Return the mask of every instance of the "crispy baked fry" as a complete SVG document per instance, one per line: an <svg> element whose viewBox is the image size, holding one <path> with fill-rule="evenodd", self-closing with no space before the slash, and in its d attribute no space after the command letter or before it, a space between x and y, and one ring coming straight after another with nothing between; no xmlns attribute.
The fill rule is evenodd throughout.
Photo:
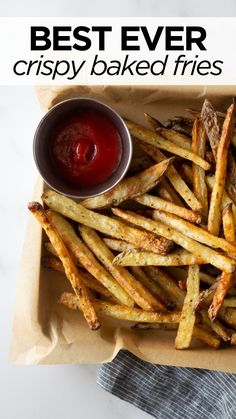
<svg viewBox="0 0 236 419"><path fill-rule="evenodd" d="M176 205L183 206L183 204L179 196L173 187L168 180L169 179L164 178L156 187L155 190L158 196L165 200L175 203Z"/></svg>
<svg viewBox="0 0 236 419"><path fill-rule="evenodd" d="M87 246L83 242L76 234L73 228L63 217L49 209L48 213L53 223L56 227L60 233L65 243L75 257L88 272L93 276L120 302L125 305L132 307L134 304L133 300L127 293L97 260Z"/></svg>
<svg viewBox="0 0 236 419"><path fill-rule="evenodd" d="M172 214L178 215L180 217L190 221L194 223L200 224L202 220L201 215L197 212L187 209L181 206L179 206L171 202L166 201L162 198L147 194L145 194L135 198L135 201L140 203L141 204L151 207L151 208L160 210L171 213Z"/></svg>
<svg viewBox="0 0 236 419"><path fill-rule="evenodd" d="M163 301L167 308L171 307L173 305L170 305L166 295L156 282L153 281L140 267L136 266L135 267L131 267L130 270L134 277L141 282L140 283L142 284L155 296L161 301Z"/></svg>
<svg viewBox="0 0 236 419"><path fill-rule="evenodd" d="M40 223L56 251L62 263L65 270L65 273L68 279L69 280L79 302L84 316L89 326L92 330L96 330L101 326L98 320L92 303L86 287L83 282L83 280L72 260L66 247L62 239L54 225L51 220L48 216L43 208L40 203L34 202L28 203L28 208L35 217Z"/></svg>
<svg viewBox="0 0 236 419"><path fill-rule="evenodd" d="M175 341L175 349L185 349L189 347L191 342L195 321L196 316L195 315L195 307L198 301L199 295L200 280L199 269L198 265L189 266L188 272L187 283L187 291L182 310L177 335Z"/></svg>
<svg viewBox="0 0 236 419"><path fill-rule="evenodd" d="M207 263L209 263L221 270L225 270L227 272L234 272L236 264L233 260L225 256L218 253L214 250L203 245L174 229L158 221L151 220L145 217L136 214L130 211L126 211L116 208L112 209L114 214L130 222L155 233L163 236L172 240L179 245ZM186 231L183 232L186 234Z"/></svg>
<svg viewBox="0 0 236 419"><path fill-rule="evenodd" d="M200 211L202 208L200 203L195 196L188 186L184 181L177 171L174 166L170 166L166 172L166 176L174 188L190 208L194 211ZM139 145L149 156L153 158L154 161L159 162L166 159L165 155L157 148L152 145L142 142L144 141L137 140Z"/></svg>
<svg viewBox="0 0 236 419"><path fill-rule="evenodd" d="M146 311L136 308L131 308L119 305L114 305L107 302L95 300L93 302L96 312L105 315L119 319L124 320L135 322L162 323L178 323L180 318L180 312L173 312L155 311L157 312ZM73 294L69 293L63 293L58 303L60 303L73 310L80 309L79 301L77 297Z"/></svg>
<svg viewBox="0 0 236 419"><path fill-rule="evenodd" d="M223 125L221 137L217 149L216 164L215 181L212 192L211 197L209 209L208 220L208 232L218 236L221 222L221 215L222 199L223 195L227 171L227 165L228 151L235 122L235 104L233 103L228 109L227 113L226 118Z"/></svg>
<svg viewBox="0 0 236 419"><path fill-rule="evenodd" d="M112 297L112 294L100 283L88 272L79 268L78 267L78 271L82 278L86 286L91 289L98 292L102 295L106 297ZM59 259L55 257L48 257L46 256L42 258L42 262L43 266L47 267L47 268L59 271L63 273L65 273L64 267L63 266Z"/></svg>
<svg viewBox="0 0 236 419"><path fill-rule="evenodd" d="M202 310L201 313L202 318L205 324L211 328L222 340L226 342L230 340L231 339L231 335L229 331L217 320L213 322L208 316L207 312L204 310Z"/></svg>
<svg viewBox="0 0 236 419"><path fill-rule="evenodd" d="M193 149L192 148L191 143L191 139L185 135L181 134L182 133L177 132L173 129L161 128L161 127L157 129L157 133L159 134L171 142L182 148L189 150Z"/></svg>
<svg viewBox="0 0 236 419"><path fill-rule="evenodd" d="M184 232L185 235L199 242L209 246L216 249L219 248L229 253L232 253L236 258L236 246L233 244L222 238L214 236L207 231L197 226L196 226L189 222L184 220L177 216L163 211L155 210L153 213L153 219L161 222L175 229L180 232Z"/></svg>
<svg viewBox="0 0 236 419"><path fill-rule="evenodd" d="M150 293L148 289L138 282L133 275L124 268L113 264L114 255L112 253L108 248L105 243L97 234L94 230L86 226L80 226L79 230L83 239L87 245L97 258L99 260L115 279L126 291L135 302L139 306L145 310L152 310L165 309L165 305L157 298Z"/></svg>
<svg viewBox="0 0 236 419"><path fill-rule="evenodd" d="M148 168L142 172L130 177L124 179L113 188L109 191L103 194L83 200L81 203L84 207L91 209L100 209L110 207L111 205L118 206L122 202L128 199L131 199L143 194L151 189L157 185L157 184L162 178L168 168L173 162L173 158L163 161Z"/></svg>
<svg viewBox="0 0 236 419"><path fill-rule="evenodd" d="M154 235L144 231L141 231L135 228L130 227L121 222L104 215L96 213L93 211L87 209L81 205L75 202L71 199L61 195L51 190L49 190L43 194L42 199L50 208L67 217L82 224L86 225L108 235L119 239L124 240L149 251L165 254L168 252L170 245L170 241L159 239Z"/></svg>
<svg viewBox="0 0 236 419"><path fill-rule="evenodd" d="M182 266L196 264L202 264L205 262L201 258L190 253L185 250L179 250L172 253L164 256L155 254L154 253L135 250L129 250L123 252L119 254L114 258L113 263L118 265L125 266Z"/></svg>
<svg viewBox="0 0 236 419"><path fill-rule="evenodd" d="M205 179L205 171L197 165L193 163L193 185L194 193L198 200L202 206L202 212L204 216L205 221L207 220L208 212L208 193L206 184ZM192 149L194 153L199 155L201 158L205 158L205 151L206 135L205 131L202 127L201 121L198 119L196 119L193 126L192 141Z"/></svg>
<svg viewBox="0 0 236 419"><path fill-rule="evenodd" d="M169 152L186 159L194 162L205 170L210 170L210 164L195 154L191 151L178 146L172 142L163 138L159 133L155 133L133 122L126 120L126 124L131 133L134 137L138 138L142 141Z"/></svg>
<svg viewBox="0 0 236 419"><path fill-rule="evenodd" d="M105 238L103 239L109 249L119 252L121 252L133 249L138 249L133 245L131 244L121 240Z"/></svg>
<svg viewBox="0 0 236 419"><path fill-rule="evenodd" d="M234 223L236 226L236 207L231 199L228 195L226 191L223 192L223 193L221 210L223 211L225 207L229 204L232 204L232 209L234 217ZM212 191L214 184L215 180L215 176L207 176L206 178L206 182L209 189Z"/></svg>
<svg viewBox="0 0 236 419"><path fill-rule="evenodd" d="M223 213L222 219L223 225L224 234L227 241L235 245L236 243L236 234L234 221L234 217L232 207L233 206L232 203L230 203L224 208Z"/></svg>

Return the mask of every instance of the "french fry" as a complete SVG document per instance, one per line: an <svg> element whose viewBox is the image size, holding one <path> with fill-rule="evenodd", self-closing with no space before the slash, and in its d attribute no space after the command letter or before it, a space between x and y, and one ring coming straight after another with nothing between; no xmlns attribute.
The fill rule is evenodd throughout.
<svg viewBox="0 0 236 419"><path fill-rule="evenodd" d="M161 301L163 301L167 308L171 307L173 305L170 305L166 295L156 282L153 281L142 269L141 267L135 266L136 267L131 267L130 270L134 277L142 284L155 296Z"/></svg>
<svg viewBox="0 0 236 419"><path fill-rule="evenodd" d="M123 320L134 322L162 323L178 323L180 318L180 312L169 312L159 311L154 312L150 311L145 311L141 309L135 308L131 308L119 305L114 305L107 302L95 300L93 302L96 312L107 316ZM63 293L58 302L73 310L81 309L78 298L74 294L68 293Z"/></svg>
<svg viewBox="0 0 236 419"><path fill-rule="evenodd" d="M49 209L48 214L53 223L59 231L62 238L67 246L75 257L88 272L93 276L121 303L131 307L135 304L128 294L96 259L90 250L76 234L73 228L63 217Z"/></svg>
<svg viewBox="0 0 236 419"><path fill-rule="evenodd" d="M84 226L80 226L79 230L84 241L97 258L104 266L107 270L115 279L126 291L129 295L135 302L139 306L145 310L152 310L165 309L165 305L159 300L154 296L141 284L136 280L134 276L129 273L125 268L113 264L114 255L112 253L108 248L104 242L97 234L94 230L88 227Z"/></svg>
<svg viewBox="0 0 236 419"><path fill-rule="evenodd" d="M174 214L191 222L194 223L200 224L202 220L201 215L197 212L187 209L181 206L179 206L171 202L166 201L161 198L149 194L145 194L133 199L137 202L144 205L151 207L151 208L160 210Z"/></svg>
<svg viewBox="0 0 236 419"><path fill-rule="evenodd" d="M42 206L37 202L32 202L28 204L28 208L35 217L39 222L47 235L49 239L56 251L62 263L65 270L65 273L73 289L80 304L81 310L89 326L92 330L96 330L101 326L97 318L92 302L90 301L90 297L86 287L83 282L83 280L72 260L66 247L62 239L54 225L51 220L46 213Z"/></svg>
<svg viewBox="0 0 236 419"><path fill-rule="evenodd" d="M236 345L236 333L235 331L232 335L231 340L231 345Z"/></svg>
<svg viewBox="0 0 236 419"><path fill-rule="evenodd" d="M155 189L156 192L158 196L165 200L172 202L180 206L183 206L182 202L179 196L173 187L168 180L169 179L164 178L157 186Z"/></svg>
<svg viewBox="0 0 236 419"><path fill-rule="evenodd" d="M133 249L138 249L133 245L131 244L121 240L105 238L103 239L109 249L119 252L121 252Z"/></svg>
<svg viewBox="0 0 236 419"><path fill-rule="evenodd" d="M203 310L202 309L201 314L202 318L205 324L211 328L222 340L226 342L230 340L231 339L231 335L229 331L227 331L223 325L217 320L213 322L208 316L207 312Z"/></svg>
<svg viewBox="0 0 236 419"><path fill-rule="evenodd" d="M97 292L106 297L112 297L112 294L104 287L88 272L79 268L78 267L78 271L87 287ZM47 257L47 256L42 258L42 264L47 268L55 270L60 272L65 273L64 267L63 266L59 259L55 257Z"/></svg>
<svg viewBox="0 0 236 419"><path fill-rule="evenodd" d="M235 245L236 243L236 234L234 221L234 217L232 207L232 203L230 203L224 208L223 213L222 219L224 232L225 237L227 241Z"/></svg>
<svg viewBox="0 0 236 419"><path fill-rule="evenodd" d="M140 330L156 329L172 331L178 329L178 324L176 323L150 323L152 324L146 323L136 323L132 328L133 330L142 329Z"/></svg>
<svg viewBox="0 0 236 419"><path fill-rule="evenodd" d="M223 192L223 193L221 210L223 211L224 209L228 204L232 204L232 209L234 217L234 223L236 226L236 207L231 199L228 195L226 191ZM215 181L215 176L207 176L206 178L206 182L209 189L212 191Z"/></svg>
<svg viewBox="0 0 236 419"><path fill-rule="evenodd" d="M49 190L43 194L42 199L51 209L73 220L90 227L103 233L118 239L124 240L149 251L156 253L166 254L169 249L170 243L157 238L156 236L147 232L138 230L138 229L128 226L121 222L104 215L96 213L75 202L71 199L61 195L51 190Z"/></svg>
<svg viewBox="0 0 236 419"><path fill-rule="evenodd" d="M152 145L156 147L167 151L181 157L194 162L205 170L210 170L210 164L195 154L191 151L178 146L172 142L163 138L159 133L155 133L133 122L125 120L126 124L130 132L134 137L138 138L142 141Z"/></svg>
<svg viewBox="0 0 236 419"><path fill-rule="evenodd" d="M230 143L235 121L235 104L233 103L228 109L227 113L226 118L223 125L221 137L217 149L216 164L215 181L212 192L210 202L208 218L208 232L218 236L221 222L221 215L222 199L224 191L226 177L227 171L227 165L228 151Z"/></svg>
<svg viewBox="0 0 236 419"><path fill-rule="evenodd" d="M152 217L154 220L159 221L175 229L180 232L184 232L185 235L190 238L204 244L216 249L219 248L229 253L232 253L236 258L236 246L233 244L222 238L214 236L207 231L189 222L184 220L177 216L163 211L155 210Z"/></svg>
<svg viewBox="0 0 236 419"><path fill-rule="evenodd" d="M174 242L193 254L194 255L201 258L205 263L209 263L221 270L228 272L234 272L236 263L231 259L225 256L218 253L214 250L203 245L174 229L158 221L155 221L134 213L130 211L125 211L117 208L113 208L112 210L114 214L136 225L154 233L170 239Z"/></svg>
<svg viewBox="0 0 236 419"><path fill-rule="evenodd" d="M181 134L182 133L177 132L173 129L169 129L160 127L160 128L157 129L157 133L171 142L182 148L187 149L185 150L190 150L192 149L191 142L190 138L185 135Z"/></svg>
<svg viewBox="0 0 236 419"><path fill-rule="evenodd" d="M208 212L208 193L206 184L205 179L205 171L197 165L193 163L193 185L194 193L198 200L201 204L204 217L205 220L207 220ZM198 119L196 119L193 126L192 141L192 149L195 154L198 154L201 158L205 158L205 151L206 135L205 131L202 127L201 121Z"/></svg>
<svg viewBox="0 0 236 419"><path fill-rule="evenodd" d="M173 158L163 161L148 168L142 172L130 177L124 179L113 188L112 190L100 195L83 200L81 203L84 207L91 209L100 209L110 207L111 205L118 206L122 202L128 199L131 199L143 194L153 188L162 178L168 168L173 162Z"/></svg>
<svg viewBox="0 0 236 419"><path fill-rule="evenodd" d="M202 264L205 262L201 258L190 253L184 250L180 250L164 256L155 254L154 253L135 250L129 250L123 252L119 254L114 258L113 263L122 266L181 266L197 264Z"/></svg>
<svg viewBox="0 0 236 419"><path fill-rule="evenodd" d="M157 128L163 127L162 123L155 118L149 114L148 113L144 113L144 115L146 119L149 124L153 129L154 130L159 129Z"/></svg>
<svg viewBox="0 0 236 419"><path fill-rule="evenodd" d="M200 280L199 271L199 265L193 265L189 267L188 271L187 284L187 293L184 301L180 320L176 338L175 341L175 349L185 349L189 347L191 342L195 321L196 316L195 315L195 307L198 301L199 295Z"/></svg>
<svg viewBox="0 0 236 419"><path fill-rule="evenodd" d="M193 184L193 171L191 167L186 163L182 163L180 167L181 174L184 180L192 186Z"/></svg>
<svg viewBox="0 0 236 419"><path fill-rule="evenodd" d="M193 211L199 211L203 208L200 203L195 196L188 186L184 181L177 171L173 165L167 169L166 176L171 184L181 197L186 203ZM157 148L149 144L142 142L143 141L138 141L139 146L151 157L152 157L154 161L159 162L166 159L165 155Z"/></svg>
<svg viewBox="0 0 236 419"><path fill-rule="evenodd" d="M232 308L226 308L222 307L219 312L219 317L222 321L227 323L230 326L235 329L236 329L236 309Z"/></svg>
<svg viewBox="0 0 236 419"><path fill-rule="evenodd" d="M225 297L232 284L233 278L233 274L222 272L221 276L218 282L217 288L214 294L212 303L209 309L209 316L211 320L215 320L218 312L223 303ZM223 212L223 223L224 233L225 237L228 242L235 243L235 228L234 224L232 208L232 204L229 204ZM235 252L234 254L231 256L235 256Z"/></svg>

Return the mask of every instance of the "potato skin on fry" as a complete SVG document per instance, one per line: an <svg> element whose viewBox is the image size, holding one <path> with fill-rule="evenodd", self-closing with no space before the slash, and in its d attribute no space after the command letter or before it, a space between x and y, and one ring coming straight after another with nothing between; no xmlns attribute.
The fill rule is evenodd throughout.
<svg viewBox="0 0 236 419"><path fill-rule="evenodd" d="M67 249L60 235L43 208L42 205L37 202L32 202L28 204L28 208L30 211L40 223L48 236L60 259L62 263L65 270L66 275L71 284L74 291L80 303L81 309L89 325L92 330L96 330L101 326L98 320L93 306L90 300L90 297L81 277L79 274L77 269L73 262Z"/></svg>

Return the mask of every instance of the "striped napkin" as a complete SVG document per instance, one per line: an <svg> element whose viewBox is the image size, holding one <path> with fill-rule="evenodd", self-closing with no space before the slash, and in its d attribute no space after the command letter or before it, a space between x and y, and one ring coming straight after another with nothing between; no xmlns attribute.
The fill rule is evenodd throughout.
<svg viewBox="0 0 236 419"><path fill-rule="evenodd" d="M100 368L97 382L102 388L124 400L129 402L157 418L164 419L236 419L236 375L200 369L182 368L154 365L140 360L130 353L122 350L111 363L105 364Z"/></svg>

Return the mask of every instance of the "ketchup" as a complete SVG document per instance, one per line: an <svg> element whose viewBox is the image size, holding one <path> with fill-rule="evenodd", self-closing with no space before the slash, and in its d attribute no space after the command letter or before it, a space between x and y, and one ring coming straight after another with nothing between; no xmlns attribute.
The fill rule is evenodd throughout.
<svg viewBox="0 0 236 419"><path fill-rule="evenodd" d="M52 133L51 139L49 145L49 153L52 164L57 174L64 180L73 185L96 185L102 183L108 179L118 167L120 162L122 150L121 141L118 131L111 121L101 113L90 111L82 111L73 113L65 118L62 122L58 124Z"/></svg>

